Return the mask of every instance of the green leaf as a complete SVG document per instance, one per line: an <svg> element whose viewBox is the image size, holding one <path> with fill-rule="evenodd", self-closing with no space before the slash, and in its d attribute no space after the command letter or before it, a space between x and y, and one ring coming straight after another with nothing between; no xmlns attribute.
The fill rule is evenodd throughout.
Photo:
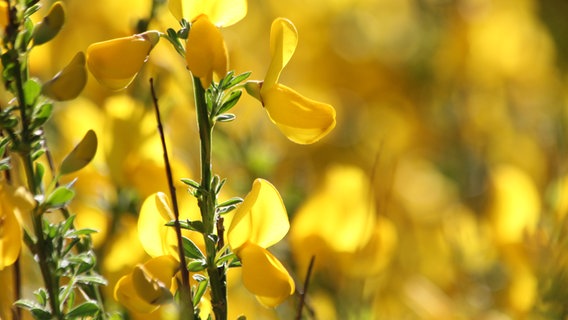
<svg viewBox="0 0 568 320"><path fill-rule="evenodd" d="M187 178L182 178L181 181L182 182L187 185L196 189L200 189L201 187L201 185L197 182L191 179Z"/></svg>
<svg viewBox="0 0 568 320"><path fill-rule="evenodd" d="M62 163L59 171L61 175L63 175L71 173L81 169L87 165L94 157L97 149L97 138L95 133L93 130L89 130L82 139L75 147L65 158Z"/></svg>
<svg viewBox="0 0 568 320"><path fill-rule="evenodd" d="M34 292L36 299L41 306L46 306L47 304L47 291L43 288L39 288L38 290Z"/></svg>
<svg viewBox="0 0 568 320"><path fill-rule="evenodd" d="M66 186L60 186L53 191L47 198L45 202L45 206L49 208L60 208L64 206L74 198L75 192Z"/></svg>
<svg viewBox="0 0 568 320"><path fill-rule="evenodd" d="M74 319L81 318L94 315L96 313L100 311L100 309L97 303L92 301L87 301L73 309L69 311L66 315L66 319Z"/></svg>
<svg viewBox="0 0 568 320"><path fill-rule="evenodd" d="M37 100L41 92L41 86L37 81L33 79L29 79L24 83L23 88L25 100L24 100L27 106L33 106Z"/></svg>
<svg viewBox="0 0 568 320"><path fill-rule="evenodd" d="M187 267L190 272L199 272L204 270L207 268L207 264L205 260L193 260L187 264Z"/></svg>
<svg viewBox="0 0 568 320"><path fill-rule="evenodd" d="M32 124L33 127L37 128L45 124L51 115L52 114L53 106L51 103L47 103L41 105L37 107L33 115Z"/></svg>
<svg viewBox="0 0 568 320"><path fill-rule="evenodd" d="M106 286L108 283L106 279L99 275L88 275L90 276L82 275L78 275L75 279L77 283L81 283L89 285L97 285Z"/></svg>
<svg viewBox="0 0 568 320"><path fill-rule="evenodd" d="M5 159L0 159L0 171L7 170L9 170L11 168L10 163L10 158L3 158Z"/></svg>
<svg viewBox="0 0 568 320"><path fill-rule="evenodd" d="M186 237L182 237L182 243L184 250L185 256L191 259L200 259L205 260L205 256L204 255L199 248L195 245L193 241L192 241Z"/></svg>
<svg viewBox="0 0 568 320"><path fill-rule="evenodd" d="M234 120L235 118L236 120L236 115L229 113L223 113L225 114L221 114L215 117L215 121L220 122L229 122Z"/></svg>
<svg viewBox="0 0 568 320"><path fill-rule="evenodd" d="M75 215L71 215L64 223L62 226L61 231L62 234L64 234L73 226L74 218L75 220Z"/></svg>
<svg viewBox="0 0 568 320"><path fill-rule="evenodd" d="M219 109L218 114L222 114L228 111L235 106L237 102L238 102L242 95L242 91L238 90L239 91L234 91L229 94L229 96L223 103Z"/></svg>
<svg viewBox="0 0 568 320"><path fill-rule="evenodd" d="M73 238L81 236L84 236L99 232L99 230L90 228L84 228L82 229L76 230L72 230L65 235L66 238Z"/></svg>
<svg viewBox="0 0 568 320"><path fill-rule="evenodd" d="M224 90L233 78L234 74L234 70L230 70L223 79L219 82L218 87L222 90Z"/></svg>
<svg viewBox="0 0 568 320"><path fill-rule="evenodd" d="M224 89L228 89L233 87L245 80L251 75L251 72L245 72L233 78L229 82Z"/></svg>
<svg viewBox="0 0 568 320"><path fill-rule="evenodd" d="M182 228L183 229L195 231L201 233L205 232L204 231L203 223L200 221L192 221L187 220L183 221L179 221L181 229ZM167 226L175 226L175 220L172 220L165 224Z"/></svg>
<svg viewBox="0 0 568 320"><path fill-rule="evenodd" d="M244 315L240 315L236 320L245 320L248 318Z"/></svg>
<svg viewBox="0 0 568 320"><path fill-rule="evenodd" d="M42 182L45 171L45 168L41 163L37 162L35 164L34 179L35 183L39 186L42 185Z"/></svg>
<svg viewBox="0 0 568 320"><path fill-rule="evenodd" d="M203 277L198 278L194 277L198 282L198 285L196 291L195 289L195 294L193 298L193 305L198 305L208 286L208 282L207 278Z"/></svg>

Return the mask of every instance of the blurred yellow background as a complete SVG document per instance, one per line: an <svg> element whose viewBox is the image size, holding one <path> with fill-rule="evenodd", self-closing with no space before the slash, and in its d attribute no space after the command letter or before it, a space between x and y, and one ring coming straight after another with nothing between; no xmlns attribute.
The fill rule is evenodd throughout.
<svg viewBox="0 0 568 320"><path fill-rule="evenodd" d="M330 103L337 109L337 128L316 145L303 146L290 143L268 120L257 101L245 96L234 110L238 120L218 127L214 142L214 171L228 178L226 197L245 195L254 177L268 178L280 191L290 213L292 228L287 238L275 251L302 287L310 257L314 255L316 263L306 303L319 319L565 319L568 315L568 254L566 214L568 207L568 184L566 146L568 44L565 1L497 0L250 0L247 18L223 31L230 56L230 68L239 73L252 70L252 79L263 79L269 62L269 30L272 19L281 16L291 19L299 31L299 47L279 80L311 98ZM113 309L112 283L146 258L135 231L138 201L153 192L167 190L160 148L150 101L148 78L155 78L177 176L198 179L199 154L190 78L183 59L162 39L134 84L124 92L110 92L90 77L87 88L79 99L58 105L48 131L49 146L59 160L90 129L94 129L102 140L95 163L80 172L77 187L78 200L72 203L80 224L102 230L94 239L103 273L111 281L105 297ZM44 81L50 78L76 54L95 42L137 33L137 20L149 17L151 0L66 0L68 20L61 34L52 43L35 49L31 58L33 75ZM231 317L244 312L251 319L293 319L297 302L294 298L272 311L262 307L237 283L240 277L230 275ZM178 24L163 5L148 28L163 31ZM180 183L179 188L183 201L191 201Z"/></svg>

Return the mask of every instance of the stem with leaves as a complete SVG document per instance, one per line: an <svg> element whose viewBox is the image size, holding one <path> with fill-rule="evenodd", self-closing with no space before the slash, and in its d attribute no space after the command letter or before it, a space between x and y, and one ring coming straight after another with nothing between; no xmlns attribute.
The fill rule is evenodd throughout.
<svg viewBox="0 0 568 320"><path fill-rule="evenodd" d="M216 200L216 186L213 178L212 169L211 153L212 147L212 133L214 124L210 116L205 96L205 91L199 78L193 77L193 83L196 111L200 141L201 169L201 179L198 202L201 213L203 225L203 235L206 247L207 269L211 291L211 301L215 318L219 320L227 319L227 292L225 274L225 268L222 266L218 267L215 259L217 255L217 243L220 235L216 233L217 217L215 212Z"/></svg>

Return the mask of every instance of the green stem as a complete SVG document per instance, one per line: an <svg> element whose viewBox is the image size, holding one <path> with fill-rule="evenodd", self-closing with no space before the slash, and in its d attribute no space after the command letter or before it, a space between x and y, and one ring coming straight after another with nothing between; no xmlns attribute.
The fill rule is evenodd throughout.
<svg viewBox="0 0 568 320"><path fill-rule="evenodd" d="M193 76L193 84L196 109L200 141L201 163L201 190L198 202L200 208L204 230L204 239L206 243L210 241L211 237L216 235L216 219L215 212L216 194L212 187L212 163L211 159L213 123L211 121L205 99L205 91L199 78ZM211 302L216 320L223 320L227 319L227 295L225 273L224 267L217 267L215 259L217 252L217 246L206 245L207 265L207 269L211 290Z"/></svg>
<svg viewBox="0 0 568 320"><path fill-rule="evenodd" d="M164 160L170 195L172 199L172 203L175 221L174 224L176 234L182 281L180 292L181 306L180 319L186 319L193 320L194 316L193 310L194 310L189 281L189 273L185 263L185 256L183 246L181 228L179 221L179 210L177 198L173 181L173 176L170 164L165 137L158 105L158 100L155 92L152 77L150 81L151 92L156 116L157 124L162 146Z"/></svg>
<svg viewBox="0 0 568 320"><path fill-rule="evenodd" d="M35 173L31 151L32 147L31 135L29 131L29 127L28 110L33 106L27 106L23 86L28 77L28 70L27 55L23 54L20 58L24 59L23 65L19 60L20 57L14 61L17 69L21 71L16 73L16 89L22 127L22 131L21 138L23 150L20 151L27 180L28 188L34 195L40 195L41 191L34 178ZM32 219L34 231L36 238L36 246L33 251L38 256L39 264L44 283L49 296L49 301L53 316L57 319L64 319L59 307L58 282L58 277L53 273L53 269L48 260L48 252L46 252L46 243L43 232L43 212L37 212L37 207L32 212Z"/></svg>

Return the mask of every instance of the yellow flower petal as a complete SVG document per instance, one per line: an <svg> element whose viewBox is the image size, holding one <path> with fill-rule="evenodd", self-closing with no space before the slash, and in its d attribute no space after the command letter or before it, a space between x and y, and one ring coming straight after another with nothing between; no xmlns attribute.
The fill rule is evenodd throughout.
<svg viewBox="0 0 568 320"><path fill-rule="evenodd" d="M19 222L17 215L26 214L33 208L34 204L33 196L22 187L16 189L6 184L5 181L0 181L0 271L14 263L18 258L21 250L22 242L22 227Z"/></svg>
<svg viewBox="0 0 568 320"><path fill-rule="evenodd" d="M199 77L204 88L209 87L214 73L217 77L222 78L226 75L228 66L228 54L221 32L209 19L206 15L200 15L192 25L187 41L186 50L186 61L189 69L195 76Z"/></svg>
<svg viewBox="0 0 568 320"><path fill-rule="evenodd" d="M7 3L5 1L1 1L3 2L0 2L0 34L3 34L5 30L5 29L9 23L9 12Z"/></svg>
<svg viewBox="0 0 568 320"><path fill-rule="evenodd" d="M140 242L147 253L152 257L157 257L169 253L167 245L167 234L171 228L164 225L172 219L173 219L167 198L163 193L158 192L146 198L141 207L138 222L138 233Z"/></svg>
<svg viewBox="0 0 568 320"><path fill-rule="evenodd" d="M0 271L13 264L19 256L21 248L22 238L22 231L13 209L13 204L7 202L7 198L0 195L0 219ZM4 192L2 189L0 192Z"/></svg>
<svg viewBox="0 0 568 320"><path fill-rule="evenodd" d="M172 297L171 288L172 290L173 278L179 267L179 263L172 257L166 255L151 259L142 265L136 266L131 273L121 278L115 286L114 298L124 306L133 311L143 313L149 313L155 311L159 305L170 301Z"/></svg>
<svg viewBox="0 0 568 320"><path fill-rule="evenodd" d="M289 222L286 210L280 195L274 186L268 181L261 179L256 179L251 190L237 210L232 220L227 233L228 241L233 251L237 252L244 243L250 242L264 248L268 247L278 242L285 236L289 229Z"/></svg>
<svg viewBox="0 0 568 320"><path fill-rule="evenodd" d="M275 307L295 292L295 285L293 280L287 271L278 259L265 249L252 243L247 243L241 249L238 254L242 263L242 275L243 283L248 290L257 296L260 302L269 307Z"/></svg>
<svg viewBox="0 0 568 320"><path fill-rule="evenodd" d="M169 302L173 297L170 290L172 279L179 268L179 263L172 256L161 256L150 260L143 265L137 265L132 272L133 285L140 297L147 302L154 305L159 305Z"/></svg>
<svg viewBox="0 0 568 320"><path fill-rule="evenodd" d="M133 283L132 275L131 273L124 276L119 280L115 286L114 291L114 299L127 308L132 311L142 313L149 313L156 310L159 306L150 304L143 299L138 295Z"/></svg>
<svg viewBox="0 0 568 320"><path fill-rule="evenodd" d="M247 0L202 0L198 1L192 0L169 0L169 8L171 12L178 21L184 18L189 21L194 21L198 16L203 14L208 16L213 23L218 26L222 26L226 27L234 24L241 20L246 16L247 10Z"/></svg>
<svg viewBox="0 0 568 320"><path fill-rule="evenodd" d="M292 141L299 144L310 144L318 141L330 132L336 126L336 114L335 110L331 105L309 99L290 88L280 84L276 84L267 90L261 91L263 105L272 122L277 125L281 132L285 135Z"/></svg>
<svg viewBox="0 0 568 320"><path fill-rule="evenodd" d="M88 47L87 52L87 64L90 71L101 84L113 90L120 90L126 88L133 80L147 59L151 49L155 46L159 39L159 33L156 31L149 31L142 34L139 34L128 37L119 38L93 44Z"/></svg>
<svg viewBox="0 0 568 320"><path fill-rule="evenodd" d="M64 101L76 98L81 92L85 86L87 81L87 71L85 66L86 60L84 52L78 52L67 66L58 73L50 80L43 85L42 89L42 93L48 97L58 101Z"/></svg>
<svg viewBox="0 0 568 320"><path fill-rule="evenodd" d="M267 72L261 92L264 90L268 90L277 83L281 72L291 58L297 46L298 40L298 34L296 28L290 20L283 18L278 18L273 21L271 28L270 39L271 62Z"/></svg>

